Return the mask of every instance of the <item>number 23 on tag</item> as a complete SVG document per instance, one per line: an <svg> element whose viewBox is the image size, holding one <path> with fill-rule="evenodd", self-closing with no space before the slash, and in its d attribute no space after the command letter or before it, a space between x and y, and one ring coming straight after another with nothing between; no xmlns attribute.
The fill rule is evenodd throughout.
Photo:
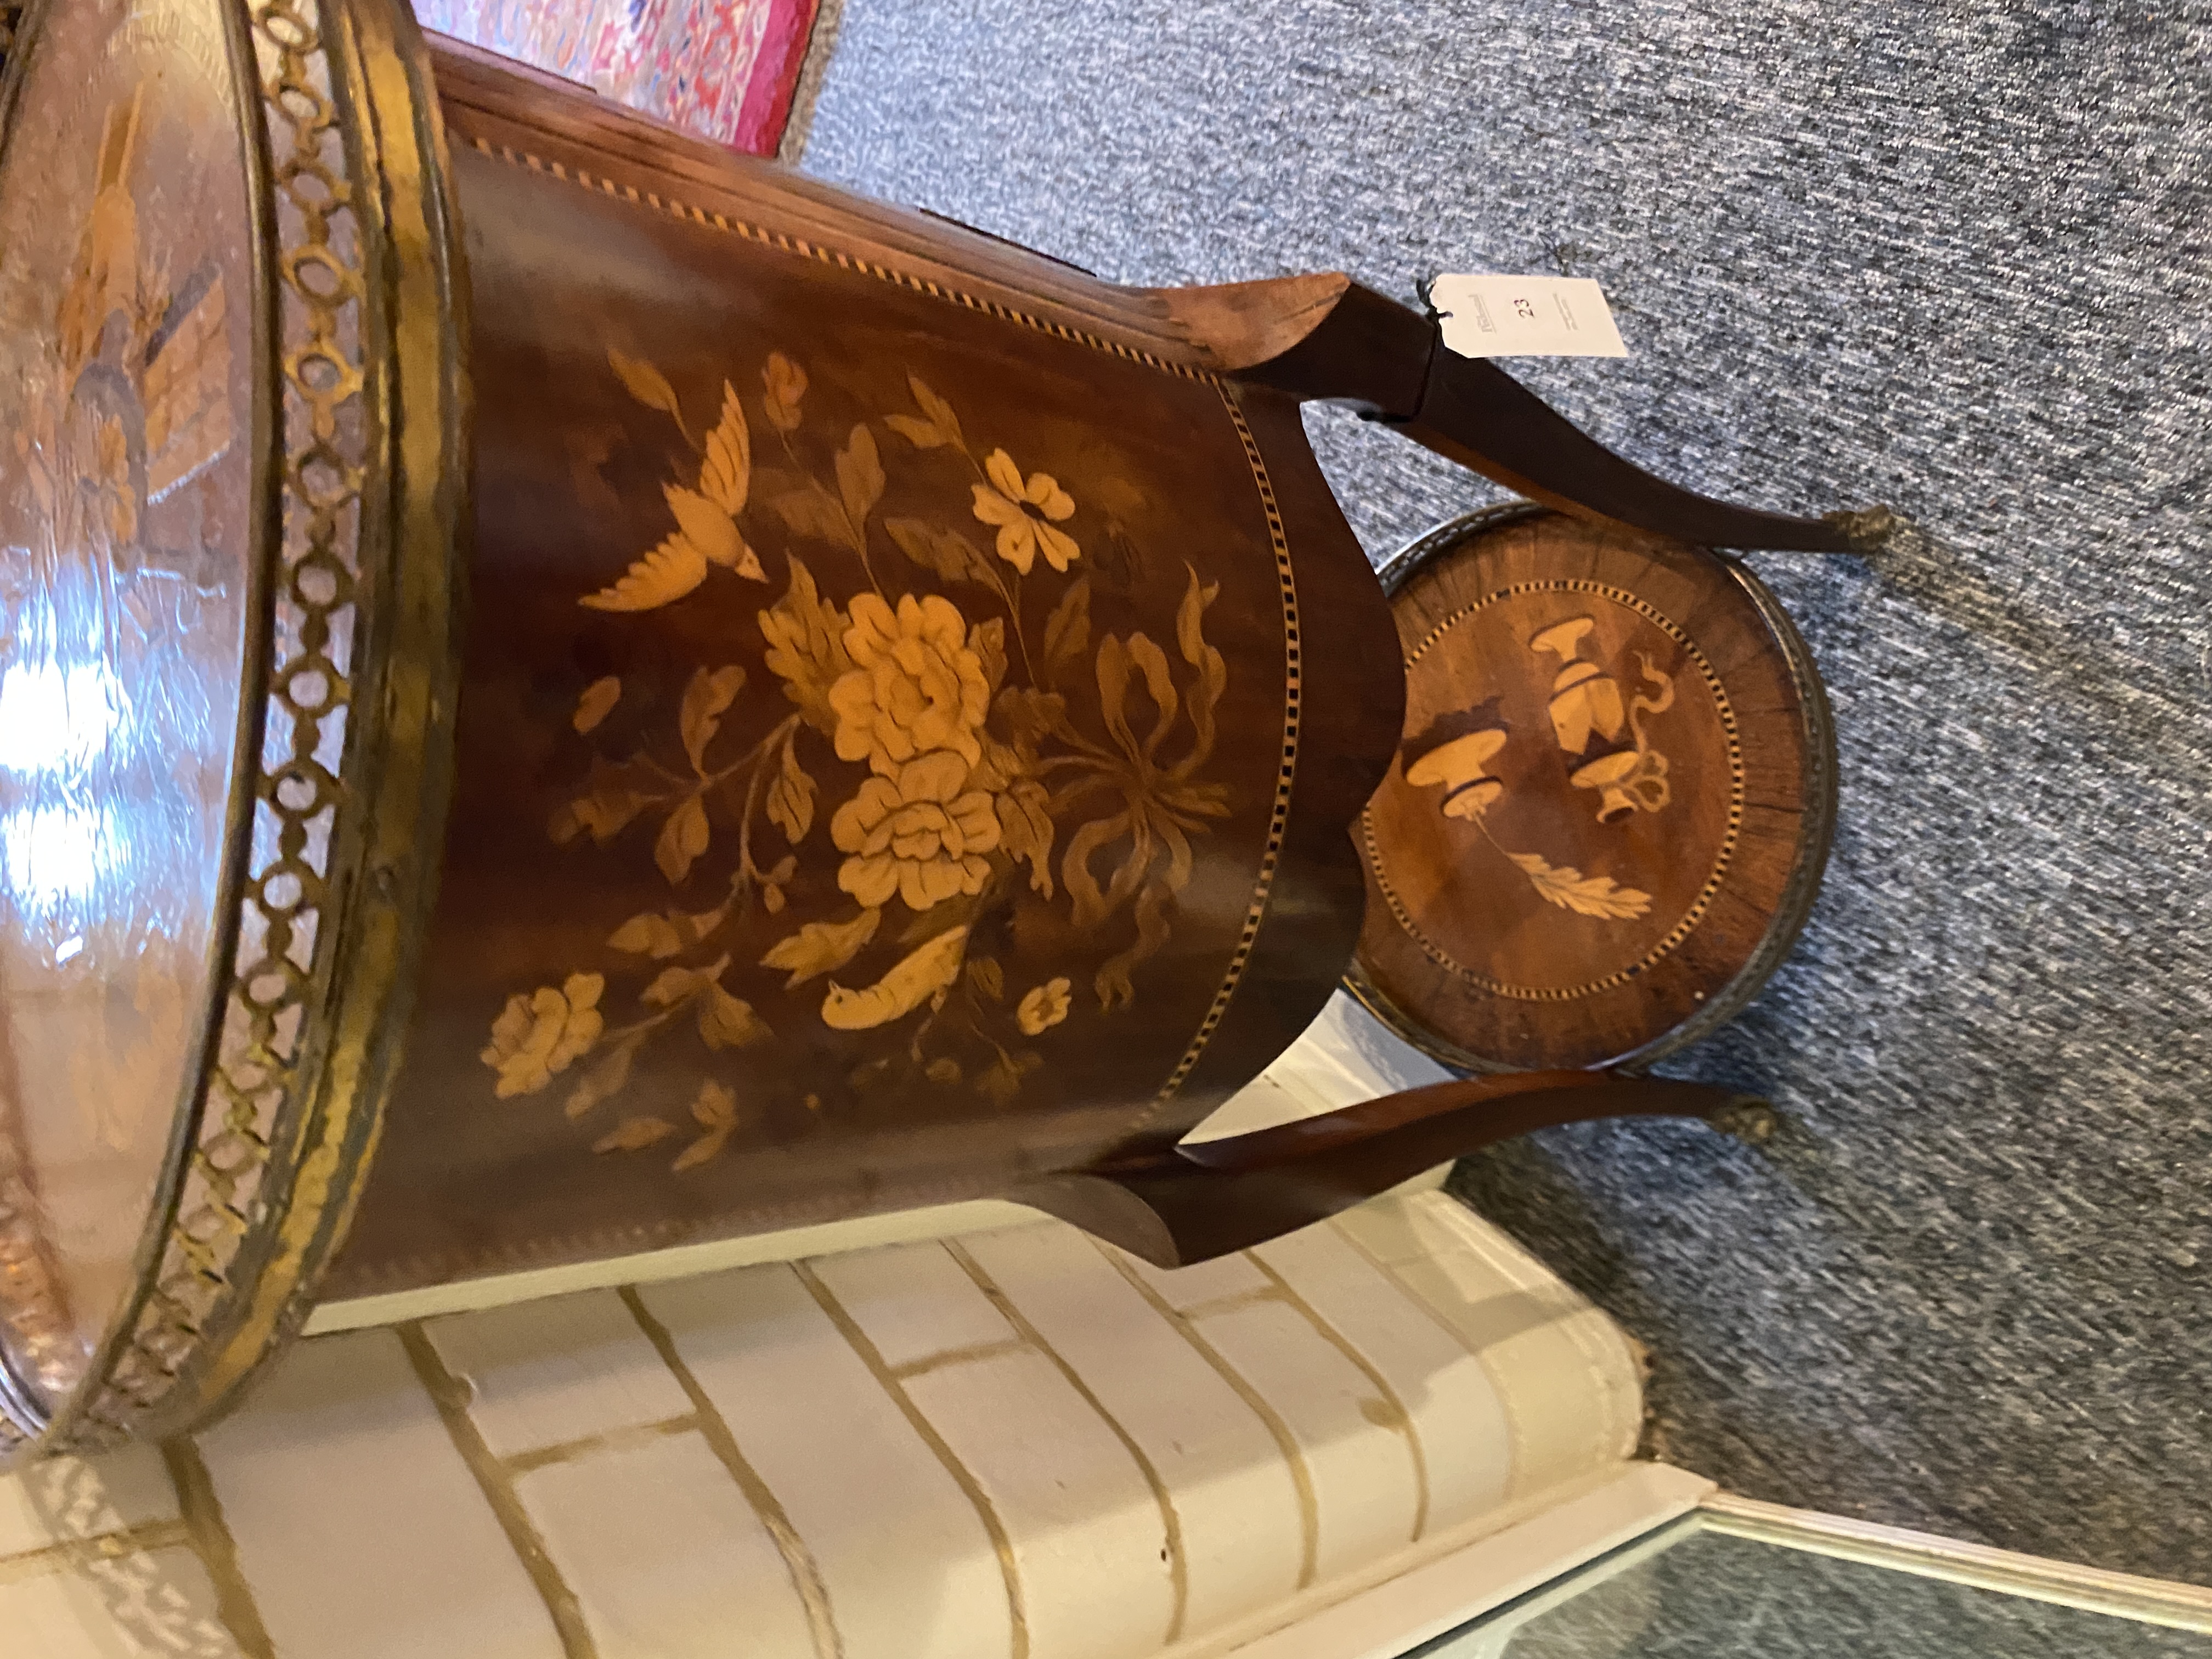
<svg viewBox="0 0 2212 1659"><path fill-rule="evenodd" d="M1429 301L1439 318L1444 343L1455 353L1472 357L1531 356L1625 357L1628 355L1599 283L1589 278L1450 274L1437 276L1429 288Z"/></svg>

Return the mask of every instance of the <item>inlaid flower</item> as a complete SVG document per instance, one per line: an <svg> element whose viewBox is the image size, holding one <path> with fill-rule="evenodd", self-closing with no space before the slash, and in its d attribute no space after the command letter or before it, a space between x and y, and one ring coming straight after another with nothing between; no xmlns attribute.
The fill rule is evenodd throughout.
<svg viewBox="0 0 2212 1659"><path fill-rule="evenodd" d="M1063 976L1057 976L1030 990L1023 998L1017 1010L1018 1024L1024 1033L1034 1037L1063 1021L1071 1011L1070 980Z"/></svg>
<svg viewBox="0 0 2212 1659"><path fill-rule="evenodd" d="M1055 526L1072 517L1075 507L1072 499L1052 476L1039 471L1026 477L1004 449L994 450L985 466L989 483L973 485L973 513L979 520L997 527L996 553L1026 577L1039 550L1054 571L1063 573L1081 556L1077 542Z"/></svg>
<svg viewBox="0 0 2212 1659"><path fill-rule="evenodd" d="M835 749L842 760L866 762L878 774L889 778L917 757L934 750L950 750L972 767L981 759L978 732L988 713L991 690L980 654L970 645L968 628L957 606L941 596L902 595L896 611L879 595L866 592L853 600L842 645L853 666L830 686L829 701L836 719Z"/></svg>
<svg viewBox="0 0 2212 1659"><path fill-rule="evenodd" d="M561 988L541 988L530 997L512 996L492 1027L492 1043L481 1052L480 1060L499 1074L495 1094L501 1099L538 1092L592 1046L603 1030L603 1018L597 1006L605 982L601 974L579 974L570 975Z"/></svg>
<svg viewBox="0 0 2212 1659"><path fill-rule="evenodd" d="M988 792L966 788L970 768L958 754L939 750L904 764L892 777L871 776L832 818L833 844L848 855L839 871L839 886L866 907L881 906L896 893L917 913L960 894L981 893L989 872L985 855L998 847L1001 830Z"/></svg>

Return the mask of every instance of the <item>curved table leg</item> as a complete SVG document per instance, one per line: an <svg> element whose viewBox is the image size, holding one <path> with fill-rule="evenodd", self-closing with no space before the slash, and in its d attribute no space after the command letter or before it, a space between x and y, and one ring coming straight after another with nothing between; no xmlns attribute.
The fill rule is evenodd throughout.
<svg viewBox="0 0 2212 1659"><path fill-rule="evenodd" d="M1405 419L1376 418L1416 441L1533 500L1704 546L1837 552L1860 551L1887 520L1886 514L1837 514L1818 520L1797 518L1722 501L1682 489L1643 470L1583 432L1493 362L1460 356L1438 345L1418 412Z"/></svg>
<svg viewBox="0 0 2212 1659"><path fill-rule="evenodd" d="M1710 1085L1580 1072L1544 1072L1455 1080L1395 1095L1322 1116L1235 1137L1152 1149L1116 1164L1030 1182L1004 1196L1065 1219L1162 1267L1188 1265L1279 1237L1363 1201L1437 1164L1517 1134L1569 1122L1628 1115L1693 1116L1751 1139L1772 1119L1763 1101Z"/></svg>
<svg viewBox="0 0 2212 1659"><path fill-rule="evenodd" d="M1210 289L1158 291L1155 298L1231 377L1274 387L1304 400L1340 403L1527 496L1563 510L1707 546L1839 552L1863 550L1878 540L1889 519L1881 509L1808 520L1723 502L1670 483L1628 461L1576 427L1492 362L1464 358L1443 347L1437 321L1333 272Z"/></svg>

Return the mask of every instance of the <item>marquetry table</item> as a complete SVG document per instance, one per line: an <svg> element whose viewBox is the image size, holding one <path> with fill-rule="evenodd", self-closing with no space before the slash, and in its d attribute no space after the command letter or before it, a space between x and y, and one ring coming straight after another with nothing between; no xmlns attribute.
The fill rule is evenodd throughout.
<svg viewBox="0 0 2212 1659"><path fill-rule="evenodd" d="M1305 1028L1346 969L1362 922L1363 866L1350 831L1394 766L1408 689L1391 610L1308 451L1297 405L1334 398L1604 532L1704 545L1844 549L1843 526L1724 506L1662 483L1590 441L1495 368L1438 350L1436 322L1334 274L1193 290L1123 289L946 222L873 204L679 134L574 87L422 35L399 0L47 0L7 8L0 158L0 1454L172 1433L224 1408L318 1301L994 1194L1047 1209L1165 1265L1200 1259L1307 1224L1484 1139L1579 1115L1720 1111L1727 1091L1589 1072L1596 1048L1249 1135L1177 1143ZM1676 701L1638 714L1637 760L1588 749L1571 799L1648 836L1705 823L1690 768L1723 762L1698 672L1653 659ZM1480 814L1511 896L1595 868L1574 837L1527 835L1512 792ZM1632 613L1591 604L1592 627L1528 647L1648 704ZM1465 746L1412 759L1454 836L1468 828ZM1561 684L1614 743L1606 693ZM1709 921L1665 971L1702 963Z"/></svg>

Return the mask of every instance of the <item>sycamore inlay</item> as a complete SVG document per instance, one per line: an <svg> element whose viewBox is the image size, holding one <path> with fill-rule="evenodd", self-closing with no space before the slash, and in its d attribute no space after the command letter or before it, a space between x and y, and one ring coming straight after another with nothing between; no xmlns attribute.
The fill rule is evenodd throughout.
<svg viewBox="0 0 2212 1659"><path fill-rule="evenodd" d="M1619 822L1638 811L1657 813L1671 801L1668 757L1653 747L1643 725L1644 716L1668 711L1675 700L1673 677L1655 668L1648 653L1636 653L1648 691L1624 699L1620 680L1581 653L1595 618L1582 614L1543 627L1527 641L1530 653L1555 655L1563 665L1554 678L1547 710L1554 742L1569 767L1571 787L1597 794L1596 819L1601 824ZM1510 851L1496 842L1486 814L1505 793L1507 785L1487 769L1509 744L1509 732L1501 724L1449 736L1419 754L1406 766L1406 781L1416 788L1443 788L1437 808L1445 817L1473 823L1491 847L1517 867L1547 903L1600 921L1633 920L1650 910L1650 894L1570 866L1554 866L1540 854Z"/></svg>
<svg viewBox="0 0 2212 1659"><path fill-rule="evenodd" d="M635 402L669 418L692 457L662 489L672 526L617 580L577 603L610 614L656 610L714 582L769 583L744 526L766 505L798 545L815 541L850 557L865 585L835 593L794 551L784 592L754 611L764 664L790 712L742 751L722 730L750 678L738 661L698 661L665 736L619 758L593 749L586 790L553 813L553 840L605 847L638 820L658 823L653 855L672 893L711 870L721 896L705 910L676 904L634 915L607 939L608 961L579 965L561 985L517 990L497 1018L482 1056L498 1098L536 1096L563 1080L567 1115L582 1121L623 1097L635 1058L650 1043L695 1040L702 1079L689 1124L635 1113L596 1133L599 1152L639 1152L681 1140L677 1170L711 1161L738 1127L741 1109L724 1058L775 1036L747 994L749 980L821 987L816 1018L838 1033L900 1027L900 1038L858 1067L854 1083L896 1069L1006 1105L1048 1058L1035 1044L1070 1017L1078 994L1066 975L1012 984L1000 960L970 948L977 920L1026 888L1085 933L1126 911L1135 940L1098 967L1086 991L1102 1013L1134 1002L1138 969L1170 939L1173 902L1194 872L1193 841L1230 811L1226 787L1206 777L1230 674L1204 623L1219 590L1189 568L1170 642L1092 629L1080 483L1025 470L1008 447L971 446L955 410L917 376L908 377L915 408L852 426L823 477L799 458L809 377L797 361L772 352L749 399L726 381L712 425L696 425L659 368L611 350L610 369ZM884 517L887 459L925 470L945 506L930 517ZM622 678L608 675L584 690L568 721L575 740L591 744L623 703ZM834 868L836 900L801 915L792 890L803 867ZM889 941L904 947L890 966L854 984L850 964ZM1051 605L1042 631L1025 632L1021 594L1040 582ZM823 780L866 769L835 799ZM756 467L756 432L780 460Z"/></svg>

